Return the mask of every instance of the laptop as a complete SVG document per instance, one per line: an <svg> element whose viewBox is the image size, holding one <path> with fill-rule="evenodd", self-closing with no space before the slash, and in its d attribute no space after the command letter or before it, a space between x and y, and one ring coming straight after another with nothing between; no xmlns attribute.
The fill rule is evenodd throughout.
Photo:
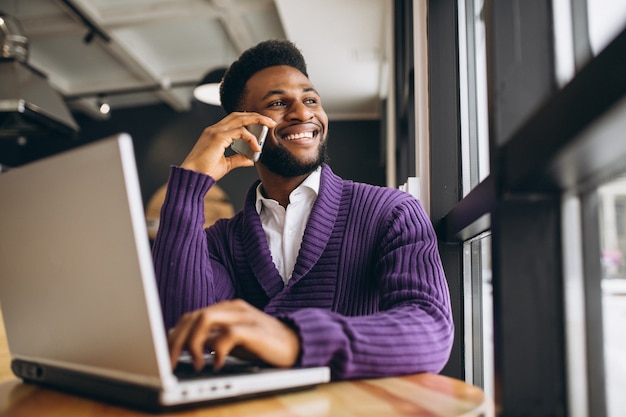
<svg viewBox="0 0 626 417"><path fill-rule="evenodd" d="M25 381L135 408L158 411L314 387L331 379L328 367L278 369L230 358L224 372L214 373L209 365L205 373L187 372L179 376L172 372L156 283L131 136L122 133L0 173L0 306L4 320L14 374Z"/></svg>

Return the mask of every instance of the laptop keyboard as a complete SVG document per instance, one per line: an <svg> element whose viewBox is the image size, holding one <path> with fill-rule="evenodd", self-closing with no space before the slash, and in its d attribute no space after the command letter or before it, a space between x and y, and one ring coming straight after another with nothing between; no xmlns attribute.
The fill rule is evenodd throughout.
<svg viewBox="0 0 626 417"><path fill-rule="evenodd" d="M220 369L216 371L213 367L213 363L210 357L207 357L204 368L200 370L196 370L189 358L181 358L174 370L174 374L180 379L184 379L205 378L213 376L218 376L244 374L257 373L263 369L267 369L268 367L262 364L240 360L235 358L227 358L225 365Z"/></svg>

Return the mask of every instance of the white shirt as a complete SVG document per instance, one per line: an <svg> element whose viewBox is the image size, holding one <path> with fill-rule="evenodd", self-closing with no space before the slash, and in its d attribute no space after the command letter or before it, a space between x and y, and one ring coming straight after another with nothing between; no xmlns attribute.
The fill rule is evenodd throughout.
<svg viewBox="0 0 626 417"><path fill-rule="evenodd" d="M289 204L285 210L277 201L264 197L261 192L262 183L256 188L256 209L259 214L272 257L273 261L283 280L286 285L291 277L299 250L301 245L304 232L310 213L319 191L321 172L321 167L313 171L297 188L292 191L289 197Z"/></svg>

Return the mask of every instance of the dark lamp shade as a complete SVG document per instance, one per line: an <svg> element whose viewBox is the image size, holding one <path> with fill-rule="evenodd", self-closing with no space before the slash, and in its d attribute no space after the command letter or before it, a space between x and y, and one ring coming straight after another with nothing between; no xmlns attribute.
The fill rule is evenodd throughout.
<svg viewBox="0 0 626 417"><path fill-rule="evenodd" d="M209 71L194 89L193 94L196 99L201 102L217 106L221 105L219 93L219 86L225 72L226 72L226 68L220 68Z"/></svg>

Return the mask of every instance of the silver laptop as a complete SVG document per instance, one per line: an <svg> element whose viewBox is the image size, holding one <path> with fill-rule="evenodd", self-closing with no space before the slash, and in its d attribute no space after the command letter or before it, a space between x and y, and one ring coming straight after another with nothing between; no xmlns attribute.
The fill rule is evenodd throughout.
<svg viewBox="0 0 626 417"><path fill-rule="evenodd" d="M177 376L171 368L145 220L131 137L125 133L93 143L16 168L0 175L0 306L4 318L13 372L23 380L107 401L149 410L160 410L312 387L330 380L328 367L276 369L231 359L224 372L215 374L210 371Z"/></svg>

